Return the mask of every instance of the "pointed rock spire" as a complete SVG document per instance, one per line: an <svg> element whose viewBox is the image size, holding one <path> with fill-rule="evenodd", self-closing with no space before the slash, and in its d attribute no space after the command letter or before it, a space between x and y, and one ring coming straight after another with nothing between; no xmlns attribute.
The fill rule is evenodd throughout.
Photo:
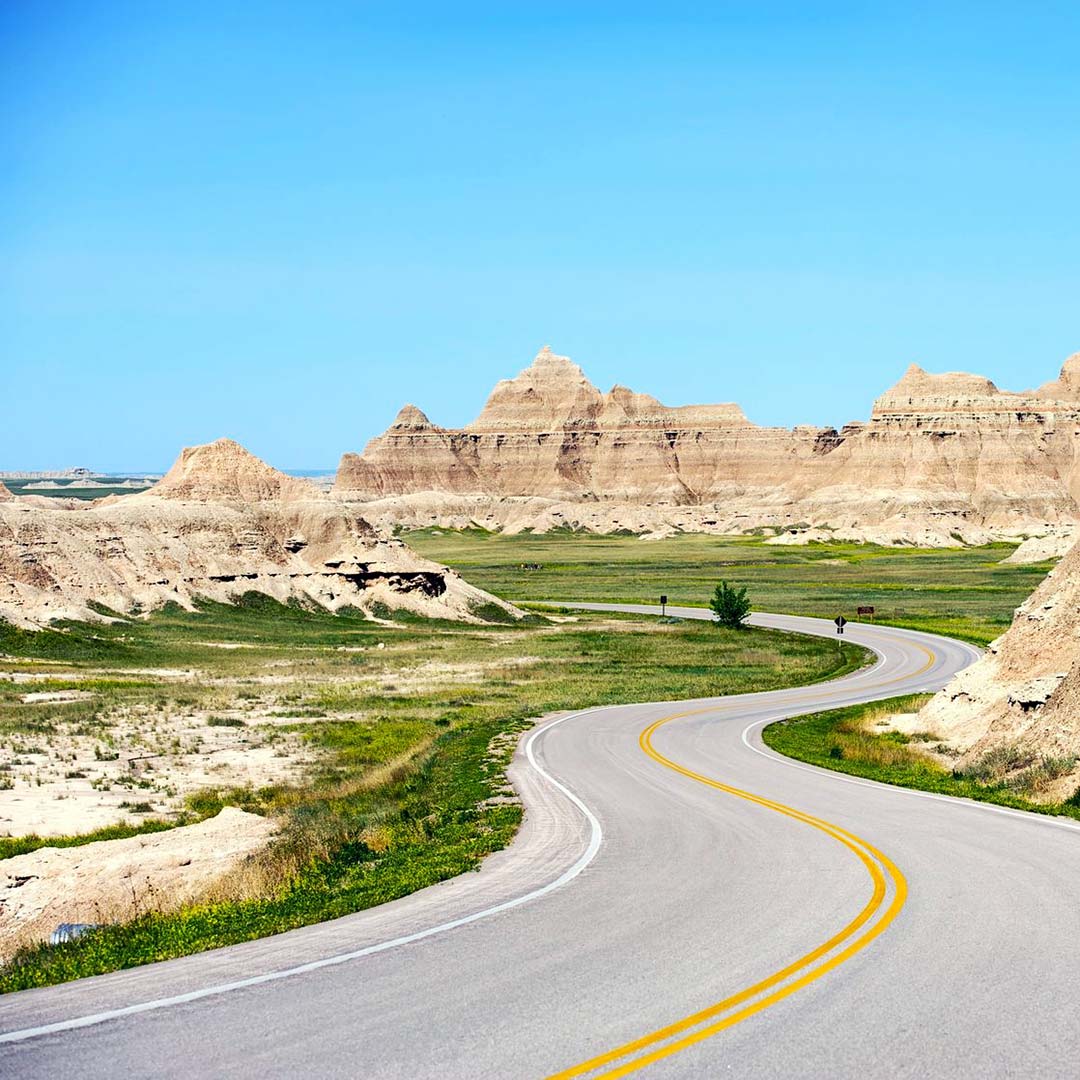
<svg viewBox="0 0 1080 1080"><path fill-rule="evenodd" d="M495 387L479 417L468 429L472 431L503 430L553 430L594 417L602 407L603 395L587 378L581 368L567 357L555 354L549 346L544 346L529 366L512 379L500 381Z"/></svg>
<svg viewBox="0 0 1080 1080"><path fill-rule="evenodd" d="M404 429L411 430L430 428L432 424L424 412L414 405L406 404L398 413L391 427L400 430Z"/></svg>

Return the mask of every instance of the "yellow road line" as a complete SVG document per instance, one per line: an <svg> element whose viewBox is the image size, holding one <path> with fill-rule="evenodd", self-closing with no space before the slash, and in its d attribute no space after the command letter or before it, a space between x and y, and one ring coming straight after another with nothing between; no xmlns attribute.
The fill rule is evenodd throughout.
<svg viewBox="0 0 1080 1080"><path fill-rule="evenodd" d="M661 726L677 719L725 710L714 707L681 712L659 719L645 729L638 739L642 750L659 763L695 781L782 814L816 828L851 850L867 869L873 884L872 897L855 918L836 934L800 958L762 980L713 1005L605 1053L551 1076L548 1080L568 1080L593 1072L621 1059L682 1035L677 1039L596 1076L595 1080L614 1080L674 1054L731 1027L791 995L837 967L871 943L892 923L907 899L907 884L901 872L887 856L861 838L834 824L769 799L726 784L696 772L661 754L653 745L652 737ZM931 650L918 643L911 643L927 654L928 660L919 670L876 683L871 688L878 688L918 676L928 670L937 659ZM880 920L863 930L884 905L890 881L893 887L893 898ZM828 695L806 695L791 704L804 705ZM740 1006L746 1006L704 1027L698 1026ZM847 946L821 963L817 963L847 941ZM780 985L805 968L810 968L793 981Z"/></svg>

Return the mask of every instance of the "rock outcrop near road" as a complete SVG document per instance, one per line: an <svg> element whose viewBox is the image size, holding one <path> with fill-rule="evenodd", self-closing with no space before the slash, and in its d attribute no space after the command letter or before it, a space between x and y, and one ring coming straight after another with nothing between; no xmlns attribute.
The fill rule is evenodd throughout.
<svg viewBox="0 0 1080 1080"><path fill-rule="evenodd" d="M417 525L473 523L510 530L570 525L602 532L624 529L646 533L670 528L728 533L767 528L797 539L814 527L841 537L892 543L948 544L1020 536L1080 520L1080 353L1067 360L1058 380L1025 394L1001 391L987 378L960 373L932 375L913 365L874 405L869 420L841 428L767 428L751 423L736 404L671 407L620 386L602 394L577 365L545 348L518 377L498 383L476 421L462 429L441 429L411 404L363 452L342 457L334 490L342 499L364 501L372 521Z"/></svg>
<svg viewBox="0 0 1080 1080"><path fill-rule="evenodd" d="M401 542L376 531L358 512L305 483L275 470L229 439L186 449L163 480L146 491L57 509L38 500L13 499L0 503L0 618L23 627L40 627L55 619L99 619L95 604L122 613L153 610L171 601L190 609L199 598L230 602L246 592L260 592L281 601L300 599L334 611L348 605L369 611L405 609L426 616L476 620L475 610L491 604L514 616L517 610L467 584L451 570L418 557Z"/></svg>
<svg viewBox="0 0 1080 1080"><path fill-rule="evenodd" d="M1080 756L1080 545L1073 547L1017 611L1010 629L990 645L986 656L958 675L923 708L920 719L927 729L941 734L970 763L989 751L1016 745L1026 753L1057 757Z"/></svg>

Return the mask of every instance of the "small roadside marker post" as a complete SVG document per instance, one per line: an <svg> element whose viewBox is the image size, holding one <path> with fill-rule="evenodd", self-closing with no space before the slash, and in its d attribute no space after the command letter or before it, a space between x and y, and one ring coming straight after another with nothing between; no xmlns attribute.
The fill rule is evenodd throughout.
<svg viewBox="0 0 1080 1080"><path fill-rule="evenodd" d="M844 616L840 615L833 619L837 629L837 635L838 647L842 650L842 637L847 620Z"/></svg>
<svg viewBox="0 0 1080 1080"><path fill-rule="evenodd" d="M662 611L662 617L666 617L666 606L668 598L666 594L662 594L660 597L660 603Z"/></svg>

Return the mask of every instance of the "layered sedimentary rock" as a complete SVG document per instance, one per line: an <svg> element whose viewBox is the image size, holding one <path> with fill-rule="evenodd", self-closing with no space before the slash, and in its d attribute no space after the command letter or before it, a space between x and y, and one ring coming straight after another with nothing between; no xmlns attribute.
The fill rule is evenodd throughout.
<svg viewBox="0 0 1080 1080"><path fill-rule="evenodd" d="M1079 520L1080 353L1068 359L1058 380L1024 394L1001 391L986 378L959 373L931 375L914 366L874 404L869 421L835 428L766 428L750 423L736 404L671 408L620 386L601 394L575 364L545 348L522 374L498 384L477 420L462 430L441 429L411 404L362 453L343 456L334 489L339 498L367 502L366 514L383 523L452 525L470 521L501 528L539 528L562 523L596 529L741 531L766 527L798 540L812 526L846 536L890 542L945 543L1020 535Z"/></svg>
<svg viewBox="0 0 1080 1080"><path fill-rule="evenodd" d="M990 750L1014 744L1030 754L1058 757L1080 756L1080 546L1073 547L1017 611L1010 629L991 645L985 657L957 676L925 706L920 716L921 725L940 734L970 762Z"/></svg>
<svg viewBox="0 0 1080 1080"><path fill-rule="evenodd" d="M335 492L365 498L433 491L469 495L637 501L661 500L694 504L724 488L762 482L779 459L813 453L813 438L780 429L762 429L750 423L736 404L667 408L651 397L617 385L606 395L595 388L577 365L545 348L524 372L497 385L477 420L461 431L435 427L418 408L406 405L386 434L372 441L362 456L346 453L339 468Z"/></svg>
<svg viewBox="0 0 1080 1080"><path fill-rule="evenodd" d="M276 471L228 439L185 450L165 478L148 491L68 508L41 507L36 500L16 499L0 503L0 617L19 626L36 627L58 618L96 618L95 604L118 612L147 611L172 601L189 608L200 598L228 601L253 590L281 600L302 599L335 611L346 605L368 610L405 609L431 616L474 620L476 609L495 603L511 614L515 610L474 588L448 569L418 557L401 542L379 533L352 509L307 484Z"/></svg>

